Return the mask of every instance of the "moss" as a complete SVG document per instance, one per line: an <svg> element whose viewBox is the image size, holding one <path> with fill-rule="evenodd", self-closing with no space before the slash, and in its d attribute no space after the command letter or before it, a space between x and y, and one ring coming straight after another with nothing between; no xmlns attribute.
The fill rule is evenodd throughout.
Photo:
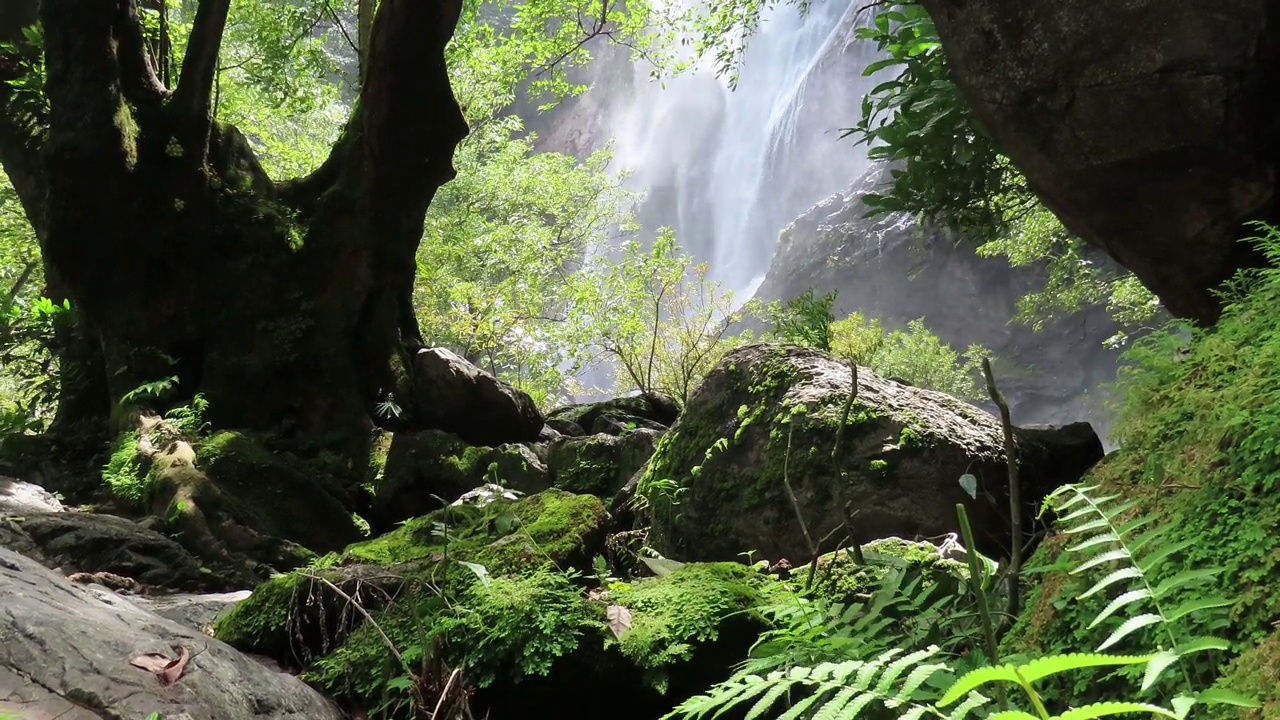
<svg viewBox="0 0 1280 720"><path fill-rule="evenodd" d="M1228 666L1219 685L1252 698L1262 704L1260 708L1249 709L1235 716L1248 720L1280 720L1280 631L1274 631L1266 640L1246 651Z"/></svg>
<svg viewBox="0 0 1280 720"><path fill-rule="evenodd" d="M196 464L219 489L220 510L257 533L298 543L310 551L326 551L339 548L362 536L355 518L341 500L346 496L335 473L335 465L323 456L307 461L290 452L272 451L263 439L239 432L221 430L196 445Z"/></svg>
<svg viewBox="0 0 1280 720"><path fill-rule="evenodd" d="M627 607L632 613L630 627L617 642L622 654L648 673L648 680L660 690L666 689L667 674L674 666L691 660L698 646L718 640L728 618L735 616L747 617L751 611L762 603L766 593L777 586L775 582L746 566L735 563L689 564L664 577L647 578L630 583L616 583L611 586L611 602Z"/></svg>
<svg viewBox="0 0 1280 720"><path fill-rule="evenodd" d="M254 589L250 597L238 603L214 622L214 634L218 639L236 646L253 648L259 652L274 657L283 657L288 652L290 615L297 602L296 594L306 581L298 575L292 573L275 577Z"/></svg>
<svg viewBox="0 0 1280 720"><path fill-rule="evenodd" d="M960 580L968 577L967 566L962 562L941 557L936 547L926 542L912 542L897 538L887 538L863 545L863 551L867 563L862 565L854 563L850 554L843 551L820 555L814 589L818 594L836 602L847 602L855 597L872 591L893 566L925 570L928 575L939 580Z"/></svg>
<svg viewBox="0 0 1280 720"><path fill-rule="evenodd" d="M575 438L553 444L549 457L549 464L555 469L555 486L572 492L606 496L611 496L617 489L617 477L620 473L619 442L610 436L594 435L583 438Z"/></svg>

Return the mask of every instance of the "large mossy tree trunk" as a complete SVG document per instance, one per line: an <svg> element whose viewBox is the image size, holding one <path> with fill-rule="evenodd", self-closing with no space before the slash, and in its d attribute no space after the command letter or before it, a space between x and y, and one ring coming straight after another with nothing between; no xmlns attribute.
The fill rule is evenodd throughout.
<svg viewBox="0 0 1280 720"><path fill-rule="evenodd" d="M218 425L293 433L329 442L363 435L376 404L390 394L412 417L409 352L419 338L409 299L424 215L437 188L453 176L452 154L467 129L445 71L444 50L459 17L460 0L382 0L377 10L358 104L326 162L309 176L280 182L267 176L241 133L214 118L212 96L230 0L201 0L176 88L163 86L146 46L135 0L40 0L38 15L44 30L47 112L32 133L18 98L0 84L0 161L14 182L41 241L51 293L71 299L75 314L64 351L62 415L78 420L107 420L126 394L145 383L177 375L179 400L201 392L209 402L208 418ZM0 40L14 39L36 16L36 0L6 0L0 15ZM0 75L16 73L16 57L0 55Z"/></svg>

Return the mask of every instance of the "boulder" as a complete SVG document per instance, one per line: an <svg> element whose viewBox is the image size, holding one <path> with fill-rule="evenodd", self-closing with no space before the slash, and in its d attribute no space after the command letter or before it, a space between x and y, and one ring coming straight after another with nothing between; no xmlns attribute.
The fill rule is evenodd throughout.
<svg viewBox="0 0 1280 720"><path fill-rule="evenodd" d="M862 197L887 181L889 167L878 162L846 189L813 206L782 231L771 266L755 297L763 301L788 301L811 289L817 296L836 291L839 316L857 312L881 319L888 329L904 328L911 320L920 319L943 341L958 349L976 343L992 351L999 386L1009 402L1016 423L1061 423L1079 420L1093 420L1104 437L1111 413L1104 407L1105 391L1099 390L1115 380L1120 352L1105 342L1120 329L1101 304L1047 320L1040 330L1015 320L1020 298L1045 286L1048 271L1042 266L1011 267L1004 257L979 257L972 242L961 242L934 227L923 225L900 213L869 217ZM1093 251L1086 258L1102 269L1115 266L1101 251ZM984 400L980 405L994 411Z"/></svg>
<svg viewBox="0 0 1280 720"><path fill-rule="evenodd" d="M550 486L547 467L534 451L525 445L507 444L491 447L470 445L457 436L436 429L414 433L404 432L394 434L387 449L382 476L375 484L371 520L376 527L385 529L404 519L424 515L440 506L440 498L450 503L469 490L491 482L525 493L535 493Z"/></svg>
<svg viewBox="0 0 1280 720"><path fill-rule="evenodd" d="M934 537L957 531L955 504L967 505L982 552L996 556L1007 553L1009 530L1006 471L1001 424L993 415L942 393L893 383L860 368L857 394L842 429L841 420L850 391L851 369L824 352L802 347L756 344L731 351L707 377L671 430L664 436L636 488L648 498L653 518L653 543L667 556L691 560L727 560L749 550L766 559L787 558L794 565L808 560L811 553L797 519L797 507L812 538L841 537L831 533L845 521L838 501L843 497L853 518L852 541L863 543L890 536L907 538ZM1036 449L1022 465L1022 500L1030 516L1039 498L1103 456L1101 444L1085 425L1064 431L1038 430L1034 434ZM971 498L957 480L967 472L977 479L977 499ZM842 430L838 472L831 455ZM788 480L796 498L793 504L786 486Z"/></svg>
<svg viewBox="0 0 1280 720"><path fill-rule="evenodd" d="M547 427L564 436L577 437L585 436L587 433L580 425L573 421L557 417L548 417L546 421Z"/></svg>
<svg viewBox="0 0 1280 720"><path fill-rule="evenodd" d="M451 351L441 348L422 348L414 355L413 365L416 408L423 426L454 433L473 445L490 445L537 440L544 425L544 418L529 395L483 371Z"/></svg>
<svg viewBox="0 0 1280 720"><path fill-rule="evenodd" d="M923 0L943 42L951 74L980 123L1069 230L1106 251L1156 293L1172 313L1206 323L1217 319L1221 300L1213 291L1240 267L1260 263L1261 257L1236 239L1254 233L1243 221L1280 219L1276 188L1280 157L1275 128L1280 115L1273 100L1280 75L1280 25L1269 0L1226 0L1214 4L1187 0L1117 0L1101 13L1091 0Z"/></svg>
<svg viewBox="0 0 1280 720"><path fill-rule="evenodd" d="M293 676L273 671L225 644L181 624L151 613L122 597L102 588L76 586L30 559L0 547L0 596L5 598L0 621L0 714L15 713L31 720L99 720L103 718L144 718L154 713L166 719L215 720L252 717L267 720L341 720L345 716L317 692ZM155 675L131 665L130 659L153 652L175 657L182 648L192 655L184 673L169 687L162 686Z"/></svg>
<svg viewBox="0 0 1280 720"><path fill-rule="evenodd" d="M566 437L553 442L549 447L548 464L554 486L571 492L589 494L607 498L612 498L644 464L653 453L662 433L651 429L638 429L622 435L597 434L584 437Z"/></svg>
<svg viewBox="0 0 1280 720"><path fill-rule="evenodd" d="M40 486L13 478L0 476L0 515L21 515L32 512L61 512L65 509L62 503L53 495Z"/></svg>
<svg viewBox="0 0 1280 720"><path fill-rule="evenodd" d="M548 423L553 420L559 423L571 423L582 429L597 432L594 427L599 418L606 417L637 419L651 422L660 428L670 427L680 413L679 405L671 398L657 393L646 393L596 402L571 405L558 408L548 413ZM573 433L560 430L565 434Z"/></svg>

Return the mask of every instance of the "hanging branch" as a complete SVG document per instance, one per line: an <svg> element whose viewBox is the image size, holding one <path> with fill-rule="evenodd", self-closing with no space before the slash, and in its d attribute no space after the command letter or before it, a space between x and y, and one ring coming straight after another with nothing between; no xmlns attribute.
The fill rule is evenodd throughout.
<svg viewBox="0 0 1280 720"><path fill-rule="evenodd" d="M1011 518L1011 540L1009 572L1009 615L1016 618L1020 610L1020 599L1019 576L1022 558L1021 502L1017 452L1008 404L996 386L989 358L982 358L983 371L989 396L999 409L1003 428L1008 478L1009 503Z"/></svg>
<svg viewBox="0 0 1280 720"><path fill-rule="evenodd" d="M840 459L843 438L850 414L858 392L858 371L857 358L849 355L846 359L851 369L851 382L850 391L843 408L831 456L835 477L836 499L845 529L851 539L850 547L856 565L865 565L865 559L861 545L857 540L852 517L849 511Z"/></svg>

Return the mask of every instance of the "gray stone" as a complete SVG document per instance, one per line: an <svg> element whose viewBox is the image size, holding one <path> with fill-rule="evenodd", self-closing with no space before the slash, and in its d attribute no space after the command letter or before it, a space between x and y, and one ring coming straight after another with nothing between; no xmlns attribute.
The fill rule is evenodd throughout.
<svg viewBox="0 0 1280 720"><path fill-rule="evenodd" d="M1070 231L1106 251L1161 297L1171 312L1200 321L1216 319L1221 302L1212 292L1239 267L1261 260L1237 239L1251 233L1244 220L1280 220L1276 195L1280 147L1275 143L1277 79L1280 75L1280 27L1270 0L1114 0L1101 7L1089 0L923 0L944 44L951 73L981 124Z"/></svg>
<svg viewBox="0 0 1280 720"><path fill-rule="evenodd" d="M139 720L157 712L166 719L229 720L236 718L261 718L265 720L342 720L345 716L320 694L291 675L274 672L227 645L186 626L147 611L125 598L100 588L76 586L32 560L6 549L0 549L0 597L5 598L0 616L0 712L16 712L25 720ZM162 687L155 675L130 665L130 659L147 652L176 656L175 645L186 649L193 655L183 675L171 686Z"/></svg>
<svg viewBox="0 0 1280 720"><path fill-rule="evenodd" d="M482 370L451 351L441 348L423 348L413 356L413 369L416 405L423 426L450 432L473 444L487 445L538 440L544 424L544 418L528 394Z"/></svg>
<svg viewBox="0 0 1280 720"><path fill-rule="evenodd" d="M863 543L884 537L935 538L957 530L956 503L967 505L981 552L998 557L1009 547L1007 480L1001 423L992 414L945 394L890 382L861 367L858 374L858 390L846 421L840 422L849 399L851 368L827 354L810 348L778 345L749 345L730 352L694 393L683 415L664 437L645 471L647 480L668 480L682 488L674 506L659 489L648 499L654 521L651 540L664 555L682 560L732 560L747 549L768 560L808 561L811 552L796 515L801 515L812 539L830 538L828 551L847 534L834 531L846 521L839 502L843 499L853 523L852 540ZM1086 423L1063 429L1039 429L1018 435L1019 449L1027 448L1021 465L1022 499L1029 516L1040 499L1059 484L1075 481L1104 454L1100 442ZM958 482L966 472L976 477L977 497L972 499ZM839 437L839 457L832 458Z"/></svg>

